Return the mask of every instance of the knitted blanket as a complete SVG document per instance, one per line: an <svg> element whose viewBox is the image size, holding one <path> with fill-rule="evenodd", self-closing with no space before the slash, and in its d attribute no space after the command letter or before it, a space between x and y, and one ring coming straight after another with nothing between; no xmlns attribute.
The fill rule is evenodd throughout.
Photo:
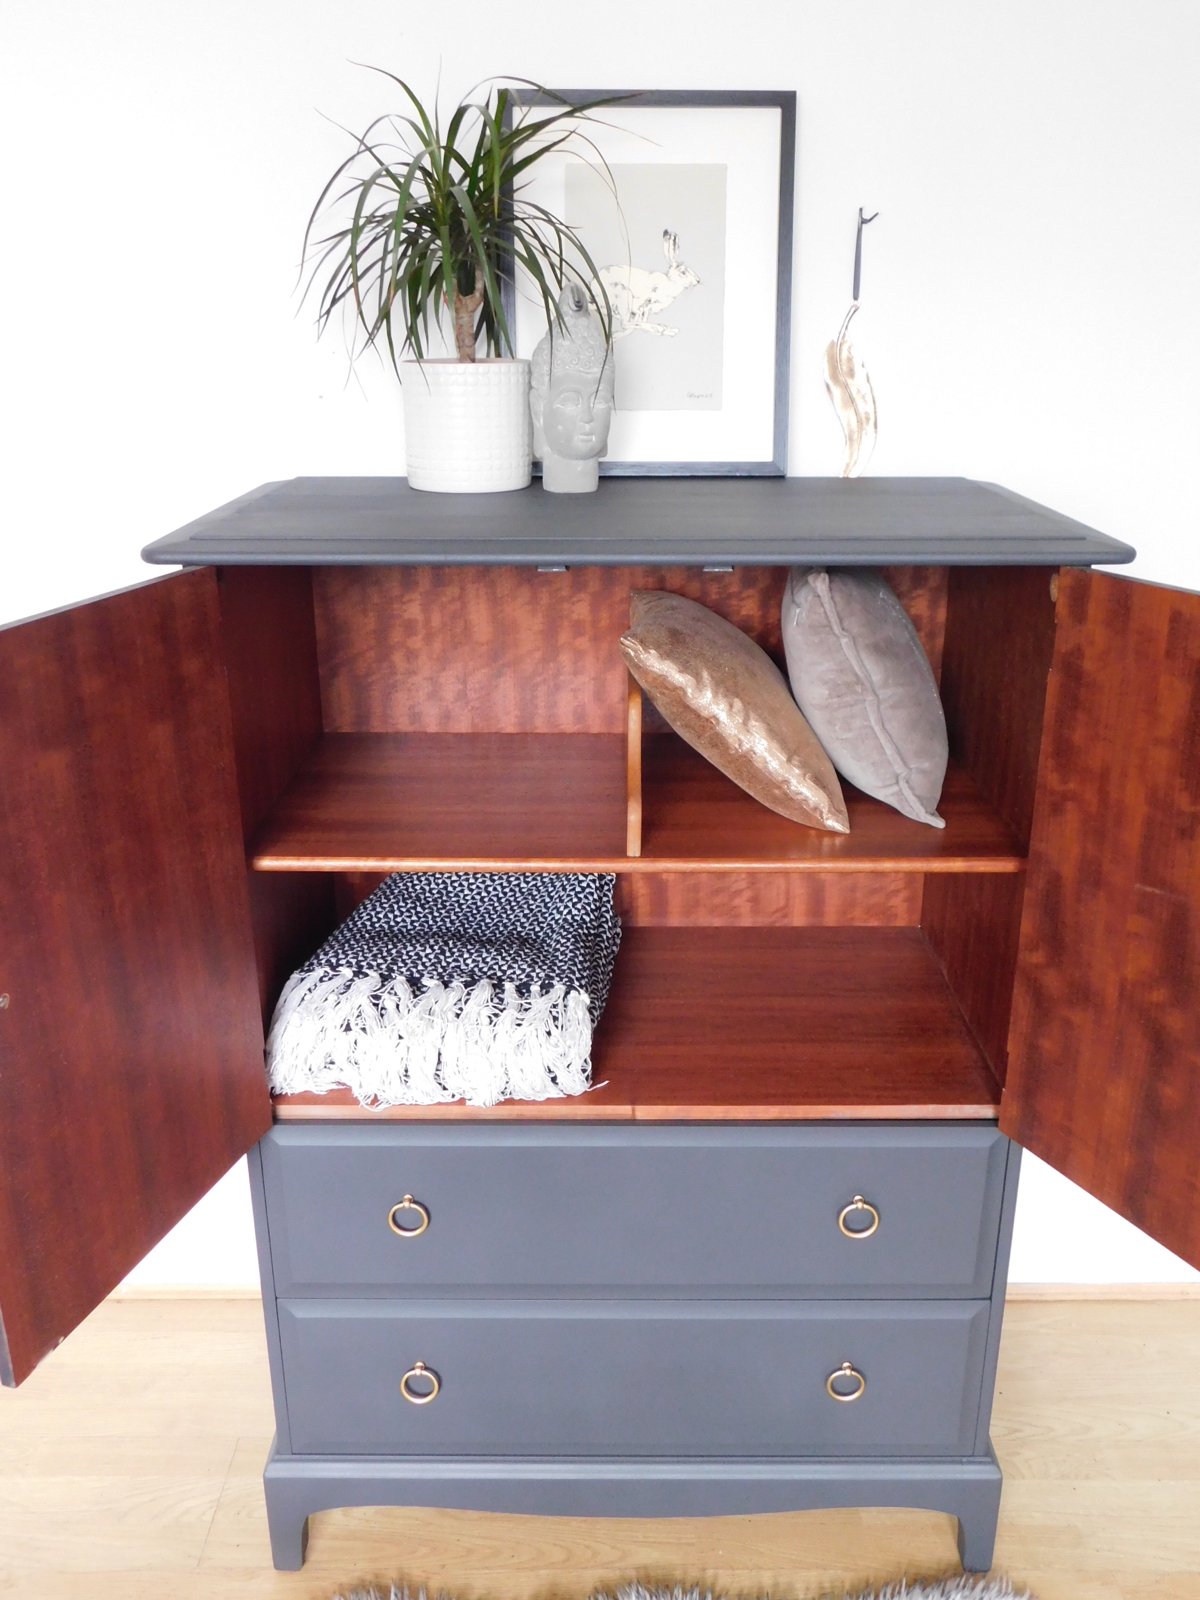
<svg viewBox="0 0 1200 1600"><path fill-rule="evenodd" d="M317 1092L347 1086L362 1104L375 1107L463 1100L484 1107L506 1098L537 1100L582 1093L590 1086L592 1032L606 1002L621 931L613 904L613 875L468 873L395 874L365 900L288 982L277 1005L266 1049L270 1087L278 1093Z"/></svg>

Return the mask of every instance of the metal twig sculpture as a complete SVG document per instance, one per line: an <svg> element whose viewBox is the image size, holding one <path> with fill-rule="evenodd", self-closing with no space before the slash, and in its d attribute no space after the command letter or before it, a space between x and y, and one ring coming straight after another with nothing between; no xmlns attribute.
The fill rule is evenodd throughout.
<svg viewBox="0 0 1200 1600"><path fill-rule="evenodd" d="M844 318L836 338L826 348L826 386L845 437L846 454L842 477L857 477L866 467L874 448L877 435L877 416L875 398L869 376L849 338L850 323L860 307L862 243L863 227L878 216L878 211L867 218L859 207L853 273L852 302Z"/></svg>

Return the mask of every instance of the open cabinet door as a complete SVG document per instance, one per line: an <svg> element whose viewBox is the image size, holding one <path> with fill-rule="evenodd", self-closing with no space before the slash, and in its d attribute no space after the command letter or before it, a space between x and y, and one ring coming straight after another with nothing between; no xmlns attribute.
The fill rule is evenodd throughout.
<svg viewBox="0 0 1200 1600"><path fill-rule="evenodd" d="M1005 1132L1188 1261L1200 1266L1200 595L1083 570L1061 574L1055 652L1048 695L1009 1044L1009 1067L999 1120Z"/></svg>
<svg viewBox="0 0 1200 1600"><path fill-rule="evenodd" d="M227 691L221 658L216 576L203 569L171 577L0 631L0 1306L0 1366L6 1383L20 1382L267 1128L270 1120Z"/></svg>

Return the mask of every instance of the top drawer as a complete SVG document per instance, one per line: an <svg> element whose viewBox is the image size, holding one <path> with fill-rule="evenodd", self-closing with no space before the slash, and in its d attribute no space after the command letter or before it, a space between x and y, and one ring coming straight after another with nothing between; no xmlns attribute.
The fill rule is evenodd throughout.
<svg viewBox="0 0 1200 1600"><path fill-rule="evenodd" d="M825 1294L902 1297L988 1296L991 1291L1008 1142L991 1124L824 1124L783 1125L402 1127L380 1126L274 1128L262 1142L271 1255L278 1295L396 1295L429 1291L491 1297L557 1293L790 1297ZM865 1236L849 1237L845 1229L873 1229Z"/></svg>

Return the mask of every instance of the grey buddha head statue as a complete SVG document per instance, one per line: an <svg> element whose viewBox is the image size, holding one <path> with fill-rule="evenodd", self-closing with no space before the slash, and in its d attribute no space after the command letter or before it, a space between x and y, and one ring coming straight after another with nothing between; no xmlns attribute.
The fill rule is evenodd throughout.
<svg viewBox="0 0 1200 1600"><path fill-rule="evenodd" d="M563 288L558 301L558 319L534 350L532 358L530 404L534 433L534 453L543 460L543 486L553 492L587 492L597 487L599 458L606 453L614 398L614 372L612 351L582 284L572 283Z"/></svg>

